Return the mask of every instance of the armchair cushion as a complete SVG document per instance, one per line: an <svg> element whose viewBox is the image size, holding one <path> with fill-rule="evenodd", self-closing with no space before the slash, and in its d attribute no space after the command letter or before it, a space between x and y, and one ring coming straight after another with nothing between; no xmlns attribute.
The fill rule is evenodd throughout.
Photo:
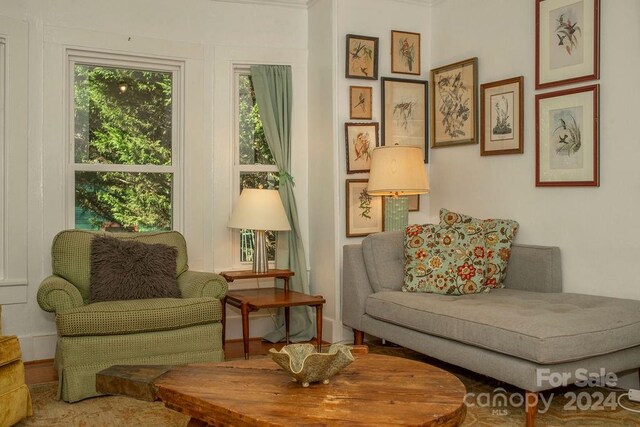
<svg viewBox="0 0 640 427"><path fill-rule="evenodd" d="M95 236L91 245L90 302L139 299L158 298L180 298L181 294L175 277L177 252L176 248L160 243L148 244L133 240L124 240L106 236Z"/></svg>
<svg viewBox="0 0 640 427"><path fill-rule="evenodd" d="M117 239L134 240L149 244L160 243L174 247L178 250L176 266L176 277L188 270L186 241L180 233L175 231L147 233L109 233L78 230L66 230L57 234L54 238L52 246L52 259L53 275L60 276L77 287L84 301L89 301L90 273L90 250L91 242L96 235L118 236Z"/></svg>
<svg viewBox="0 0 640 427"><path fill-rule="evenodd" d="M93 303L77 308L61 311L56 317L56 324L59 336L74 336L119 335L178 329L191 326L210 323L221 320L222 312L220 301L211 298L203 297L186 299L162 298L119 301L109 301Z"/></svg>

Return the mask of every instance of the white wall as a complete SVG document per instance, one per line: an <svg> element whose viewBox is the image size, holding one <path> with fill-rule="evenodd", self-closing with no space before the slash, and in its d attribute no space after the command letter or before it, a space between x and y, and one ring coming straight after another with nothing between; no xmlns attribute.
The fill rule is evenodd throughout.
<svg viewBox="0 0 640 427"><path fill-rule="evenodd" d="M28 77L29 161L21 166L28 169L28 211L21 207L20 214L28 218L28 286L26 303L3 305L3 333L19 335L26 360L52 358L55 345L55 327L53 315L40 310L35 299L40 281L50 273L50 247L53 235L67 226L64 198L65 194L65 157L69 149L64 137L64 56L66 47L98 49L115 53L154 56L179 60L185 62L184 125L184 177L185 199L182 224L177 224L187 238L191 268L195 270L220 271L233 267L230 252L231 233L226 227L232 196L230 186L232 173L231 82L232 62L291 64L294 78L294 116L292 162L304 241L308 246L307 98L307 10L302 8L229 3L206 0L190 0L182 2L149 0L123 0L80 2L71 0L23 1L0 0L0 16L24 21L28 24L29 64L20 71ZM238 315L231 313L229 338L240 338ZM265 318L251 329L258 336L268 324L269 319Z"/></svg>
<svg viewBox="0 0 640 427"><path fill-rule="evenodd" d="M600 161L601 183L599 188L535 188L535 92L534 88L535 34L535 2L527 0L449 0L435 3L431 10L431 68L478 56L479 83L524 75L525 115L524 154L480 157L478 145L431 149L431 177L430 216L436 218L441 207L463 212L479 217L499 217L516 219L521 225L516 242L559 246L562 250L564 291L640 299L640 287L633 272L640 254L640 230L637 219L640 209L640 137L635 127L640 109L637 104L640 94L640 52L637 47L640 36L640 3L636 0L603 1L601 17L600 142Z"/></svg>

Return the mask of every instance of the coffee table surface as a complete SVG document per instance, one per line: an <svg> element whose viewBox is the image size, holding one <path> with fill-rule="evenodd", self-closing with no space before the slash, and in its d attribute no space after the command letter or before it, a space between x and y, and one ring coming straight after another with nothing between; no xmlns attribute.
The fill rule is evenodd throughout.
<svg viewBox="0 0 640 427"><path fill-rule="evenodd" d="M361 355L326 385L318 383L305 388L291 381L289 375L268 358L226 362L196 364L174 367L155 381L157 396L166 406L212 425L257 426L324 425L385 425L456 426L461 424L466 414L466 407L463 402L466 388L455 376L441 369L417 361L382 355Z"/></svg>

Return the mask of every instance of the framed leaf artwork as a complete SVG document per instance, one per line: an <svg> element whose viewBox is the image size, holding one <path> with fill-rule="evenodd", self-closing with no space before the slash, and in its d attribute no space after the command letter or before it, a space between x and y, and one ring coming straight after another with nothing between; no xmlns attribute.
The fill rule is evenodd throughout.
<svg viewBox="0 0 640 427"><path fill-rule="evenodd" d="M346 37L346 69L345 74L346 78L366 79L377 80L378 76L378 38L349 34Z"/></svg>
<svg viewBox="0 0 640 427"><path fill-rule="evenodd" d="M372 87L358 86L350 86L350 119L363 119L368 120L372 119Z"/></svg>
<svg viewBox="0 0 640 427"><path fill-rule="evenodd" d="M480 121L481 125L481 155L518 154L523 152L524 105L523 98L523 85L524 77L520 77L482 84L480 101L481 115Z"/></svg>
<svg viewBox="0 0 640 427"><path fill-rule="evenodd" d="M600 0L536 0L536 90L550 87L591 80L599 78L599 64Z"/></svg>
<svg viewBox="0 0 640 427"><path fill-rule="evenodd" d="M347 174L360 173L369 172L371 163L371 154L374 148L379 145L378 134L378 123L345 123L345 138L346 146Z"/></svg>
<svg viewBox="0 0 640 427"><path fill-rule="evenodd" d="M392 73L420 75L420 33L415 33L391 30L391 59Z"/></svg>
<svg viewBox="0 0 640 427"><path fill-rule="evenodd" d="M382 88L382 145L403 145L418 146L424 150L424 163L428 163L427 138L428 120L427 116L428 107L427 103L428 97L427 81L392 78L381 78Z"/></svg>
<svg viewBox="0 0 640 427"><path fill-rule="evenodd" d="M536 95L536 186L599 186L599 84Z"/></svg>
<svg viewBox="0 0 640 427"><path fill-rule="evenodd" d="M367 192L368 179L352 179L346 181L346 237L354 237L365 236L374 233L383 231L384 227L383 216L383 196L370 196Z"/></svg>
<svg viewBox="0 0 640 427"><path fill-rule="evenodd" d="M474 144L478 142L477 125L477 58L472 58L444 66L431 70L432 94L431 147L436 148L447 146L467 144Z"/></svg>

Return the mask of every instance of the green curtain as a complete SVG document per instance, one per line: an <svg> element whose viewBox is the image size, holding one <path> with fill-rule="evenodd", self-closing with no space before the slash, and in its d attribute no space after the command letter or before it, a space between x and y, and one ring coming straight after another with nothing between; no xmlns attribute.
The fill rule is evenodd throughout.
<svg viewBox="0 0 640 427"><path fill-rule="evenodd" d="M250 68L259 112L267 141L279 170L279 191L292 231L278 233L276 253L276 268L290 269L296 273L290 280L290 290L310 294L305 252L301 237L298 215L293 188L294 183L291 174L291 141L292 79L290 66L264 65L255 65ZM290 320L290 340L294 342L308 341L315 335L314 320L310 307L291 307ZM271 342L279 342L285 337L284 318L281 312L278 317L276 330L263 337Z"/></svg>

